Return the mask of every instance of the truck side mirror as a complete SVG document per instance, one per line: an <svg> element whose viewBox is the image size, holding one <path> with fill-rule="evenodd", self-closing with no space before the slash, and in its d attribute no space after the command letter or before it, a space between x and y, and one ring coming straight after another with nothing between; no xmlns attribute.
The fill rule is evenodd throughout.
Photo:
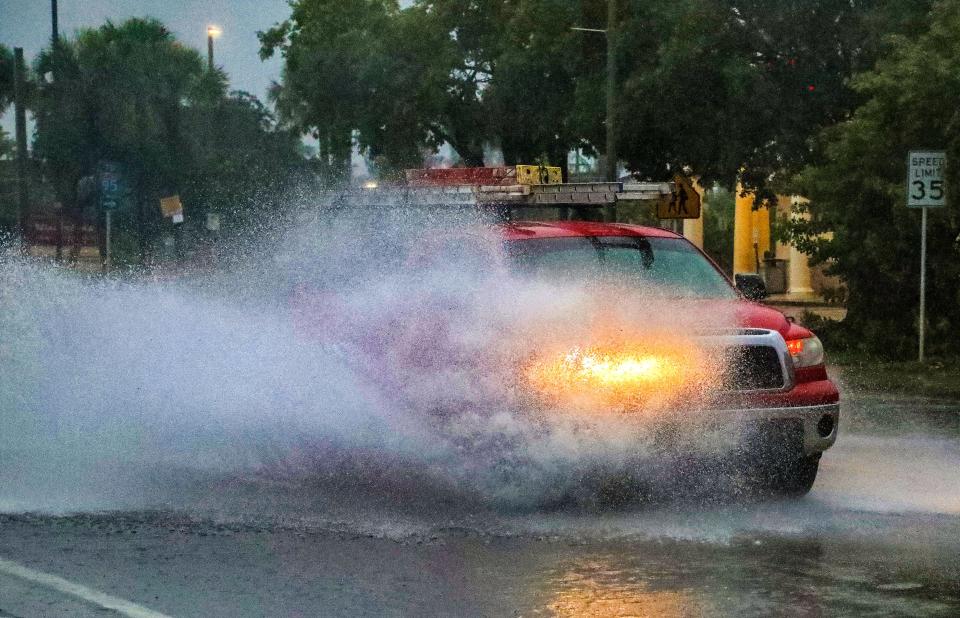
<svg viewBox="0 0 960 618"><path fill-rule="evenodd" d="M751 273L739 273L735 275L735 287L742 293L744 297L750 300L761 300L767 297L768 295L765 283L763 279L759 274Z"/></svg>

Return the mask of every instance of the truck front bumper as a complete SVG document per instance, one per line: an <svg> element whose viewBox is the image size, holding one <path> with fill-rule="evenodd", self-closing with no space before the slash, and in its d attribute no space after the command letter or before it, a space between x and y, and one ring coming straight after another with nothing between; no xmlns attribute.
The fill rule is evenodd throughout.
<svg viewBox="0 0 960 618"><path fill-rule="evenodd" d="M839 421L840 407L839 402L820 405L729 409L716 409L705 411L708 423L729 427L747 427L759 424L798 423L802 426L802 442L804 454L809 456L821 453L833 445L836 440Z"/></svg>

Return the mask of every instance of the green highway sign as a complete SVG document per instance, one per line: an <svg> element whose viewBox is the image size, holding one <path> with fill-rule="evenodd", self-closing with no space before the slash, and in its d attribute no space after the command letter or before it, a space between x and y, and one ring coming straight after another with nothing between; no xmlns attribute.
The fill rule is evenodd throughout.
<svg viewBox="0 0 960 618"><path fill-rule="evenodd" d="M98 180L99 198L100 207L105 210L113 210L119 207L124 193L123 191L120 164L114 162L102 161L99 166Z"/></svg>

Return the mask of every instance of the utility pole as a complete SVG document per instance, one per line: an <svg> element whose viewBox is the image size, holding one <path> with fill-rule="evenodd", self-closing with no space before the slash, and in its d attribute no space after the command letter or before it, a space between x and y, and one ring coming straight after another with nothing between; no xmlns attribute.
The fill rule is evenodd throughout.
<svg viewBox="0 0 960 618"><path fill-rule="evenodd" d="M59 46L58 5L57 0L51 0L51 60L52 64L51 69L53 93L54 97L57 97L56 84L58 80ZM61 261L63 257L64 213L65 205L61 203L59 209L56 214L57 222L56 260Z"/></svg>
<svg viewBox="0 0 960 618"><path fill-rule="evenodd" d="M576 27L570 28L577 31L601 33L606 35L606 101L605 126L606 131L605 178L606 182L618 182L618 166L616 112L617 106L617 66L616 62L617 40L618 4L617 0L607 0L607 22L606 29ZM608 221L616 221L616 206L612 204L605 208L604 218Z"/></svg>
<svg viewBox="0 0 960 618"><path fill-rule="evenodd" d="M616 59L617 19L617 0L608 0L607 5L608 9L606 35L607 48L606 53L607 74L606 87L606 181L615 183L618 179L616 131L616 111L617 81Z"/></svg>
<svg viewBox="0 0 960 618"><path fill-rule="evenodd" d="M21 246L25 246L24 234L26 216L29 208L28 161L25 108L25 70L23 48L14 48L14 91L15 113L15 128L17 155L18 198L17 215L15 226L17 237L20 238Z"/></svg>
<svg viewBox="0 0 960 618"><path fill-rule="evenodd" d="M607 31L606 35L607 49L606 128L606 181L613 182L618 182L618 163L616 118L617 102L617 63L616 59L617 41L617 0L608 0ZM605 208L605 219L610 222L615 222L617 217L615 201Z"/></svg>

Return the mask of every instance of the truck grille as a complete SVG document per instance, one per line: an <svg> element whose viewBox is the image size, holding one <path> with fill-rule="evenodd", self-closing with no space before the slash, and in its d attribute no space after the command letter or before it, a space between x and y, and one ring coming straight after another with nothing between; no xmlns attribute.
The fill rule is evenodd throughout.
<svg viewBox="0 0 960 618"><path fill-rule="evenodd" d="M725 352L725 361L724 390L733 391L772 390L785 388L787 381L781 361L781 354L776 348L764 345L740 345L728 347Z"/></svg>

